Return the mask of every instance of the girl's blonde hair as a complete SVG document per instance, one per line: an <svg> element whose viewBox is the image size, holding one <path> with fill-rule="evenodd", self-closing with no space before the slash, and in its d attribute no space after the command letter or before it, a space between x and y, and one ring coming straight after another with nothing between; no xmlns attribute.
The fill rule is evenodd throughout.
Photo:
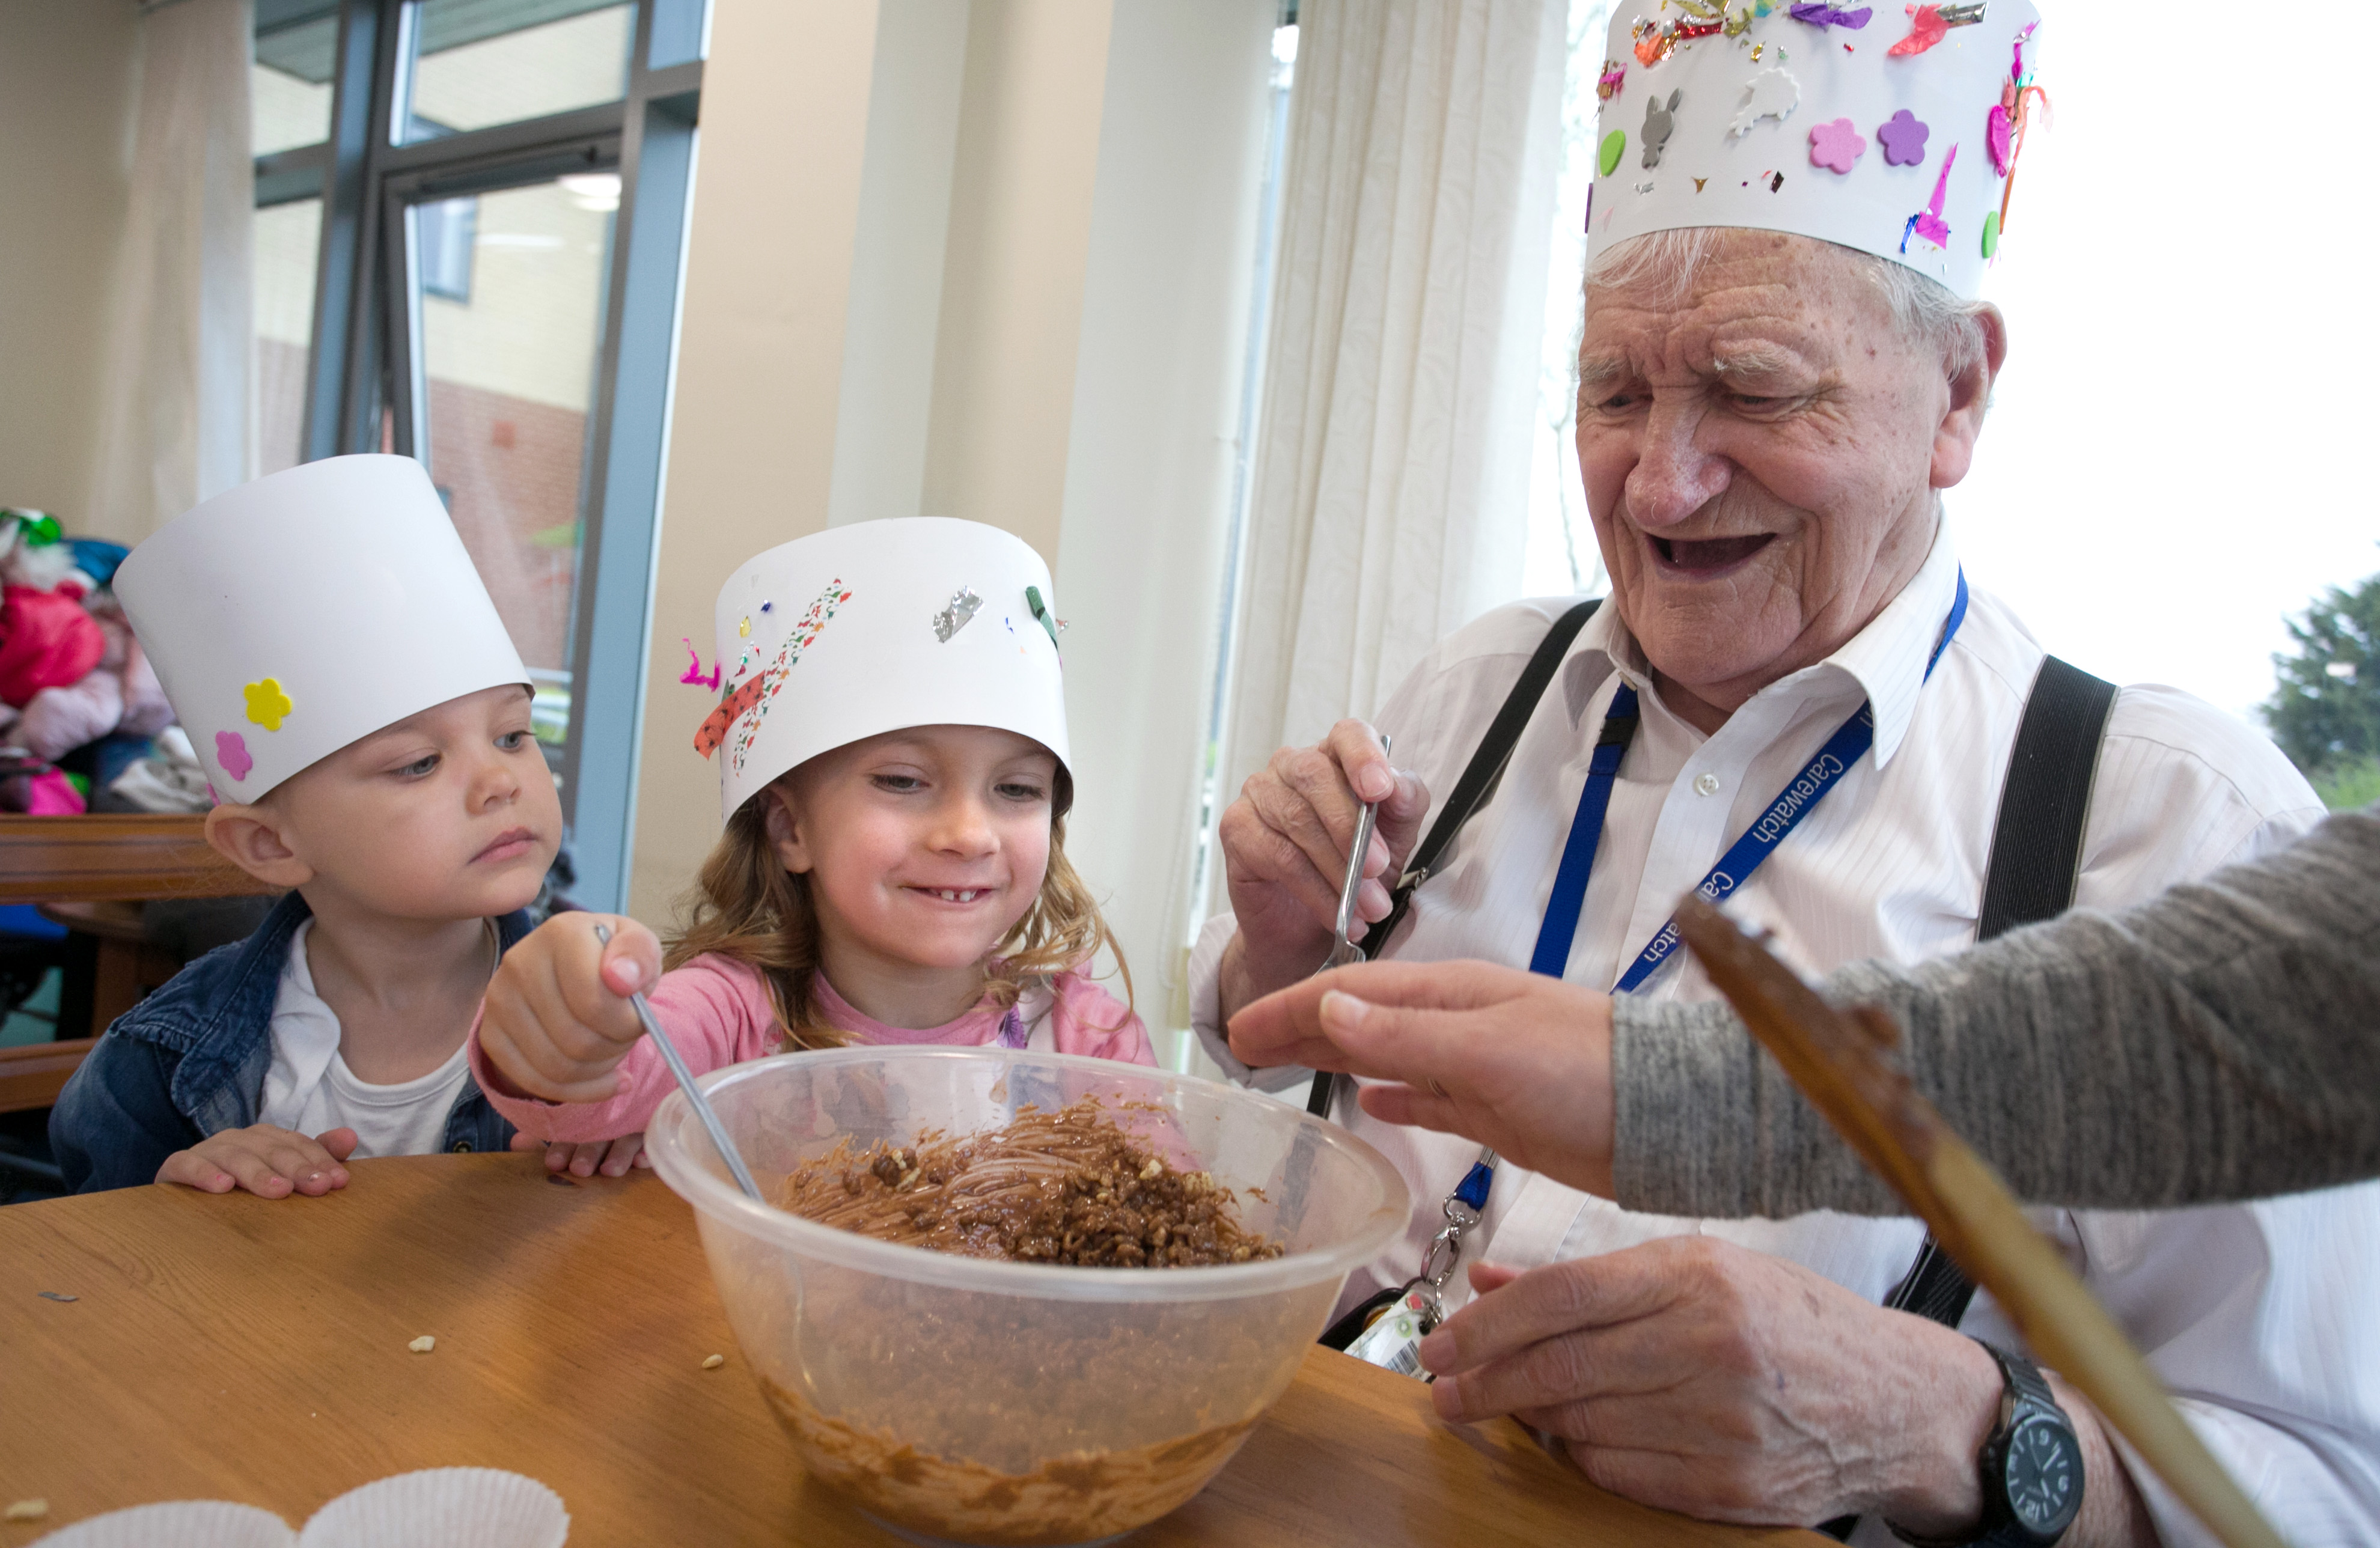
<svg viewBox="0 0 2380 1548"><path fill-rule="evenodd" d="M789 872L776 855L767 831L768 810L782 779L745 804L731 819L684 901L688 921L666 944L664 968L672 970L710 952L746 963L761 973L779 1019L786 1049L818 1048L844 1045L853 1034L824 1021L812 990L820 956L817 918L807 876ZM1124 984L1127 1016L1134 998L1129 969L1094 900L1063 852L1067 774L1060 768L1047 869L1034 905L999 943L988 970L988 994L1002 1010L1014 1005L1027 984L1087 963L1104 948L1112 953Z"/></svg>

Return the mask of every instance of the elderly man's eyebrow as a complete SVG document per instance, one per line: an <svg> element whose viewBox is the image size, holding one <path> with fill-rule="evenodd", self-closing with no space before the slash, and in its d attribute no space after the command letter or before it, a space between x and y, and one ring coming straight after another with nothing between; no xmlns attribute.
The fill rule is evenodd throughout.
<svg viewBox="0 0 2380 1548"><path fill-rule="evenodd" d="M1623 357L1612 354L1581 357L1578 372L1578 390L1583 394L1600 393L1629 374L1630 367Z"/></svg>
<svg viewBox="0 0 2380 1548"><path fill-rule="evenodd" d="M1714 346L1714 366L1719 372L1745 376L1790 374L1803 369L1803 363L1791 352L1768 344L1746 342Z"/></svg>

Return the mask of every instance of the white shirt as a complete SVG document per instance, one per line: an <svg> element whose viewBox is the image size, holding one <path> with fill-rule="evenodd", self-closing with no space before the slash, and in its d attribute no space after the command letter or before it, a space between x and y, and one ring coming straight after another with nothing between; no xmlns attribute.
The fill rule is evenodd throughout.
<svg viewBox="0 0 2380 1548"><path fill-rule="evenodd" d="M309 918L293 934L270 1023L272 1059L263 1088L260 1121L314 1136L343 1126L358 1132L354 1158L442 1153L448 1120L468 1078L467 1037L440 1067L410 1081L382 1086L357 1079L338 1051L343 1031L335 1013L315 990L306 950L312 922Z"/></svg>
<svg viewBox="0 0 2380 1548"><path fill-rule="evenodd" d="M1874 957L1908 964L1973 943L2002 780L2029 690L2045 654L2010 611L1980 588L1930 680L1924 667L1952 605L1959 566L1946 528L1915 577L1873 623L1830 659L1768 686L1706 738L1661 704L1640 650L1608 606L1580 633L1519 741L1500 785L1420 889L1390 954L1409 961L1474 958L1527 965L1606 707L1621 682L1637 689L1642 723L1618 777L1565 977L1607 990L1718 858L1864 699L1875 707L1876 744L1730 899L1731 913L1806 972ZM2210 1445L2297 1544L2380 1542L2380 1185L2359 1186L2273 1202L2154 1215L2043 1212L2037 1216L2186 1405ZM2095 778L2076 902L2118 907L2289 842L2324 815L2312 791L2268 741L2213 707L2171 688L2136 685L2118 695ZM1793 1260L1877 1302L1906 1271L1924 1233L1919 1223L1816 1213L1783 1221L1694 1220L1638 1215L1505 1164L1498 1171L1475 1254L1524 1268L1685 1233L1706 1233ZM1385 705L1377 721L1434 795L1450 792L1525 660L1570 599L1499 609L1440 644ZM1342 1306L1410 1277L1476 1146L1457 1138L1378 1123L1342 1100L1340 1116L1397 1165L1415 1197L1408 1235L1351 1279ZM1217 962L1236 926L1227 914L1208 922L1192 961L1193 1022L1208 1050L1233 1078L1275 1090L1307 1079L1302 1070L1249 1070L1232 1058L1218 1020ZM1655 998L1708 999L1715 992L1689 952L1676 952L1640 989ZM2209 1542L2194 1521L2135 1468L2168 1543ZM1962 1327L2011 1348L2022 1343L1987 1295L1979 1295ZM1873 1519L1854 1542L1893 1541Z"/></svg>

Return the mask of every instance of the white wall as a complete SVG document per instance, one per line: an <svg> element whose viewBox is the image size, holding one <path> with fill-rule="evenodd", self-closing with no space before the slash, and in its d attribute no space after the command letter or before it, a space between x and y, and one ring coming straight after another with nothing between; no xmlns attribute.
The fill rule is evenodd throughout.
<svg viewBox="0 0 2380 1548"><path fill-rule="evenodd" d="M630 911L661 925L719 833L716 769L691 750L692 734L713 703L704 691L681 685L681 635L709 643L716 590L734 567L761 550L825 526L876 23L874 0L715 0L704 89L659 553L633 853Z"/></svg>
<svg viewBox="0 0 2380 1548"><path fill-rule="evenodd" d="M137 21L135 0L6 0L0 4L0 503L54 510L70 530L92 530L91 487L99 414L99 376L105 354L108 286L125 219Z"/></svg>
<svg viewBox="0 0 2380 1548"><path fill-rule="evenodd" d="M1137 1004L1166 1058L1188 1017L1181 988L1201 757L1217 635L1267 125L1274 0L1117 0L1111 33L1055 587L1071 627L1065 637L1070 728L1079 794L1067 847L1097 894L1135 972Z"/></svg>
<svg viewBox="0 0 2380 1548"><path fill-rule="evenodd" d="M1064 636L1078 796L1068 850L1106 906L1136 974L1140 1008L1163 1042L1177 944L1186 932L1187 866L1220 590L1262 155L1274 0L879 0L863 22L812 1L718 0L693 221L636 843L635 913L659 925L717 833L715 771L687 746L708 696L678 684L682 635L706 640L717 585L751 552L831 523L925 513L986 521L1025 537L1051 562Z"/></svg>

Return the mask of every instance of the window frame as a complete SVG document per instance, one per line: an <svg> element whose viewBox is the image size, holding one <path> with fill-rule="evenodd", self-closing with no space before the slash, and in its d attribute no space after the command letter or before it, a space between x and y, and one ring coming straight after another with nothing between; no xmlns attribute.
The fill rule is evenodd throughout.
<svg viewBox="0 0 2380 1548"><path fill-rule="evenodd" d="M256 208L319 198L322 209L299 461L384 449L413 456L423 395L405 208L427 198L487 192L576 172L616 171L621 179L581 495L581 539L569 629L572 712L558 777L576 871L573 897L597 910L617 911L626 901L677 327L709 19L707 0L637 0L625 96L612 103L401 144L395 130L407 91L419 0L339 0L329 139L255 158Z"/></svg>

